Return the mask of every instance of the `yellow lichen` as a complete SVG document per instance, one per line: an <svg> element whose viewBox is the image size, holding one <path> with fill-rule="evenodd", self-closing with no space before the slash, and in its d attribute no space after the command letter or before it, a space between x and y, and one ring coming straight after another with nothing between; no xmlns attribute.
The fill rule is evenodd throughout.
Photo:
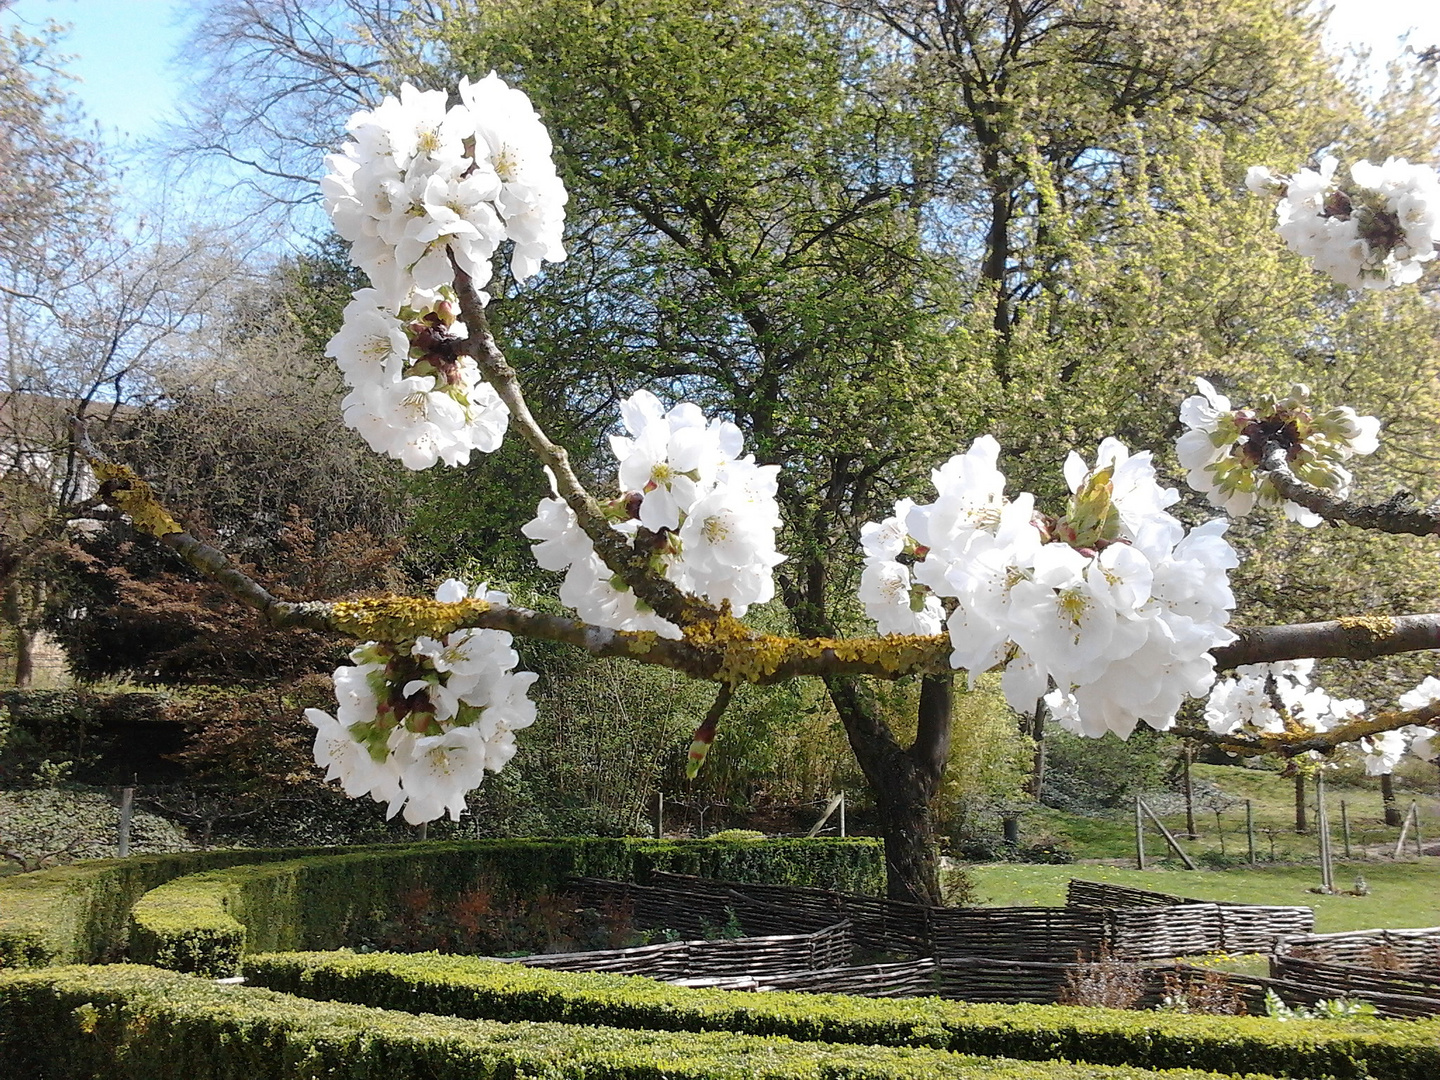
<svg viewBox="0 0 1440 1080"><path fill-rule="evenodd" d="M92 457L89 462L101 486L101 493L105 501L121 510L130 517L135 527L148 534L158 538L183 532L181 527L156 498L149 484L124 465L112 463Z"/></svg>
<svg viewBox="0 0 1440 1080"><path fill-rule="evenodd" d="M778 671L808 661L831 657L840 665L859 666L894 674L911 672L931 667L946 649L943 638L920 636L892 636L881 638L794 638L757 634L732 617L722 614L721 618L687 626L684 631L686 643L700 651L718 656L717 679L733 684L743 681L755 683L766 681Z"/></svg>
<svg viewBox="0 0 1440 1080"><path fill-rule="evenodd" d="M462 627L470 617L490 610L491 605L480 599L468 599L455 603L444 603L430 599L389 595L335 603L331 609L336 629L359 638L387 642L413 641L422 636L439 638Z"/></svg>
<svg viewBox="0 0 1440 1080"><path fill-rule="evenodd" d="M1362 645L1388 638L1394 633L1395 627L1393 619L1387 616L1350 616L1336 620L1347 637L1357 645Z"/></svg>

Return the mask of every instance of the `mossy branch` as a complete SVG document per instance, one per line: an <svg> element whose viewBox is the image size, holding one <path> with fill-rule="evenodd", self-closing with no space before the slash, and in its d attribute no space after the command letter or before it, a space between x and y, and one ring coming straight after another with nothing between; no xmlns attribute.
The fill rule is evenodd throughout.
<svg viewBox="0 0 1440 1080"><path fill-rule="evenodd" d="M126 467L109 462L92 449L78 420L74 426L77 447L102 480L105 497L131 517L134 525L177 553L183 560L278 628L301 627L366 640L411 641L420 636L440 637L461 628L499 629L521 637L573 645L599 657L621 657L682 672L693 678L724 683L778 684L800 676L867 675L886 679L949 673L950 640L947 635L838 638L820 637L798 638L759 634L727 613L708 610L704 617L692 617L703 605L690 601L682 615L683 638L677 642L652 633L618 631L570 618L470 599L454 604L393 595L338 602L280 600L233 564L225 554L186 533L155 496L149 485ZM1339 657L1362 659L1440 648L1440 614L1367 616L1317 623L1240 629L1237 642L1213 651L1218 669L1289 659Z"/></svg>
<svg viewBox="0 0 1440 1080"><path fill-rule="evenodd" d="M1389 711L1355 719L1323 732L1300 729L1280 733L1220 734L1200 726L1183 726L1172 729L1171 734L1216 746L1238 756L1246 757L1272 755L1291 758L1310 752L1328 755L1341 746L1369 737L1412 725L1440 727L1440 702L1409 711Z"/></svg>

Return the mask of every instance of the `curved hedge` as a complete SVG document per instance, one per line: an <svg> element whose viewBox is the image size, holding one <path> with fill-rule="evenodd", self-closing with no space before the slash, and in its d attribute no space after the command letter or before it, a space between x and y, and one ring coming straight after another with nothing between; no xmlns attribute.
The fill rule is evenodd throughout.
<svg viewBox="0 0 1440 1080"><path fill-rule="evenodd" d="M320 953L247 957L245 975L254 984L310 998L494 1021L537 1020L669 1031L724 1031L838 1043L928 1047L955 1052L1041 1061L1056 1059L1160 1069L1191 1067L1226 1073L1256 1072L1286 1077L1405 1080L1433 1080L1440 1072L1440 1020L1367 1022L1325 1021L1286 1023L1261 1017L1211 1016L1042 1005L981 1005L926 998L897 1000L777 992L755 993L670 986L643 977L563 973L462 956Z"/></svg>
<svg viewBox="0 0 1440 1080"><path fill-rule="evenodd" d="M1161 1073L1140 1069L973 1058L930 1049L838 1045L720 1032L693 1033L653 1032L545 1023L507 1024L396 1012L294 998L268 991L215 984L177 974L139 967L61 968L0 976L0 1074L60 1080L189 1080L228 1077L263 1080L510 1080L520 1076L575 1080L957 1080L1218 1080L1216 1074L1190 1069Z"/></svg>
<svg viewBox="0 0 1440 1080"><path fill-rule="evenodd" d="M172 969L218 975L234 974L242 953L336 948L346 943L347 929L374 914L396 910L405 894L422 886L440 897L456 897L483 874L519 896L555 892L569 877L584 876L644 881L655 869L739 881L818 886L839 891L879 891L883 881L882 848L873 840L688 841L677 842L625 839L560 839L433 843L327 854L264 864L236 866L176 879L147 893L130 911L130 958Z"/></svg>
<svg viewBox="0 0 1440 1080"><path fill-rule="evenodd" d="M299 854L333 853L333 848L235 849L83 861L62 867L0 878L0 968L100 962L117 958L124 952L131 908L142 895L167 881L208 869L294 858Z"/></svg>

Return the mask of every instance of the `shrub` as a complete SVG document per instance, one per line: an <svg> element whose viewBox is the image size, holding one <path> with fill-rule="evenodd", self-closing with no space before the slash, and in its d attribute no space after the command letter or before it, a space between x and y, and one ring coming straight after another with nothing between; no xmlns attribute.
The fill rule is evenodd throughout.
<svg viewBox="0 0 1440 1080"><path fill-rule="evenodd" d="M980 1060L935 1050L794 1042L785 1038L714 1032L650 1032L554 1023L499 1023L392 1012L301 999L245 987L224 987L151 968L55 968L44 972L0 975L0 1060L16 1075L58 1080L193 1080L198 1076L274 1080L323 1076L333 1080L496 1080L515 1077L565 1077L571 1080L760 1080L764 1078L889 1080L1161 1080L1154 1072L1136 1069ZM1215 1080L1214 1075L1188 1070L1165 1074L1164 1080Z"/></svg>
<svg viewBox="0 0 1440 1080"><path fill-rule="evenodd" d="M1121 1010L1133 1008L1144 995L1146 988L1144 972L1136 962L1120 959L1110 954L1108 949L1102 947L1097 960L1079 964L1067 972L1059 999L1061 1004L1095 1006Z"/></svg>
<svg viewBox="0 0 1440 1080"><path fill-rule="evenodd" d="M873 840L801 840L748 842L570 839L433 843L333 853L252 867L235 867L192 876L156 889L137 903L131 915L130 957L148 963L217 975L230 975L244 952L337 947L348 944L356 927L403 909L405 896L422 887L442 903L451 903L484 876L497 891L541 900L557 892L568 878L585 876L644 881L656 869L730 880L815 886L842 891L878 892L882 879L880 845Z"/></svg>
<svg viewBox="0 0 1440 1080"><path fill-rule="evenodd" d="M930 998L897 1000L771 992L751 993L676 987L637 977L561 973L466 957L290 953L246 958L245 972L252 983L309 997L428 1013L499 1020L551 1020L644 1029L778 1034L801 1040L947 1049L954 1052L1045 1061L1055 1059L1159 1069L1188 1068L1306 1078L1432 1080L1440 1064L1440 1020L1287 1024L1259 1017L1215 1017L1040 1005L979 1005Z"/></svg>

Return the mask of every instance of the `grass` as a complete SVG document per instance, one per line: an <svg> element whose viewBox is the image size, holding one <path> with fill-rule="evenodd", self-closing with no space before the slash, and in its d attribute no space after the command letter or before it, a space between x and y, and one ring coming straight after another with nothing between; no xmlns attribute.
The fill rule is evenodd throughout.
<svg viewBox="0 0 1440 1080"><path fill-rule="evenodd" d="M1199 899L1247 903L1307 905L1315 908L1317 933L1360 929L1440 926L1440 855L1415 856L1410 842L1401 861L1392 857L1399 829L1383 825L1383 806L1376 782L1339 771L1327 785L1336 888L1348 891L1362 874L1371 888L1370 896L1322 895L1308 891L1320 885L1313 784L1307 784L1310 834L1295 834L1294 781L1270 769L1195 764L1191 772L1197 787L1194 839L1184 839L1184 813L1161 816L1196 862L1218 861L1222 850L1229 859L1248 860L1244 801L1249 799L1254 821L1257 864L1184 871L1152 824L1146 828L1146 854L1161 865L1142 871L1136 870L1133 808L1088 817L1041 807L1025 815L1028 841L1062 841L1082 860L1112 861L1068 866L997 864L973 867L970 872L983 903L998 906L1062 906L1068 879L1078 877L1140 887ZM1427 851L1440 836L1440 797L1435 796L1434 770L1407 772L1396 796L1402 813L1416 800ZM1352 860L1345 858L1340 806L1345 801L1350 824ZM1223 805L1219 821L1207 806Z"/></svg>
<svg viewBox="0 0 1440 1080"><path fill-rule="evenodd" d="M1102 865L1067 866L996 864L972 867L970 873L984 903L996 906L1062 906L1068 879L1080 877L1155 890L1205 900L1263 904L1289 904L1311 906L1316 910L1316 931L1321 933L1381 927L1426 927L1440 925L1440 857L1429 856L1409 863L1336 863L1336 887L1349 887L1357 874L1365 875L1372 893L1365 897L1316 895L1307 889L1318 884L1318 868L1311 866L1267 866L1219 871L1139 870Z"/></svg>
<svg viewBox="0 0 1440 1080"><path fill-rule="evenodd" d="M1253 816L1256 856L1261 861L1293 862L1318 859L1314 783L1306 783L1308 834L1295 833L1294 781L1270 769L1198 764L1191 769L1197 791L1194 805L1196 838L1185 840L1185 813L1161 814L1161 819L1198 863L1209 857L1248 858L1245 801L1249 800ZM1082 859L1135 859L1134 807L1083 816L1042 807L1026 813L1025 828L1031 841L1056 840L1066 843ZM1334 857L1345 858L1341 803L1345 804L1349 821L1351 855L1356 858L1393 852L1400 829L1383 824L1383 805L1376 781L1343 770L1328 783L1327 794ZM1440 838L1440 796L1435 795L1434 768L1422 768L1398 782L1397 802L1402 814L1413 799L1419 806L1422 837ZM1158 830L1146 823L1146 854L1159 859L1170 854ZM1218 821L1212 807L1221 808Z"/></svg>

